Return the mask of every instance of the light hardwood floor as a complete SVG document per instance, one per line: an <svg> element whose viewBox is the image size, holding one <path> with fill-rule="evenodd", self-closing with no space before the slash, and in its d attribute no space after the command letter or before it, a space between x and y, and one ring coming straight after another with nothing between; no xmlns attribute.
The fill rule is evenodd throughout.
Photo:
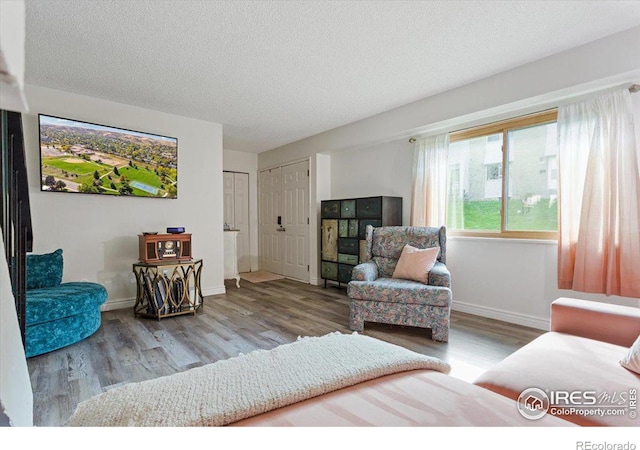
<svg viewBox="0 0 640 450"><path fill-rule="evenodd" d="M335 331L348 332L348 300L345 289L334 287L323 288L288 280L280 280L254 284L244 281L238 290L232 279L226 284L227 294L205 298L205 306L197 316L186 315L159 320L135 319L131 308L102 313L102 327L92 336L72 346L29 359L28 364L34 396L34 426L59 426L65 423L80 401L126 383L142 381L183 371L257 349L267 349L296 340L298 336L319 336ZM364 334L448 361L452 366L452 376L471 381L484 370L501 360L542 333L542 331L453 311L451 315L450 339L448 343L432 342L429 330L378 324L366 324Z"/></svg>

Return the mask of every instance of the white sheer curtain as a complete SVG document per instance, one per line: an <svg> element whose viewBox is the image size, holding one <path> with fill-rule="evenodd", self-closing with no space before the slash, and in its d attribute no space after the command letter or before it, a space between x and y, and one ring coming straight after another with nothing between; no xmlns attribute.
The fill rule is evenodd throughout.
<svg viewBox="0 0 640 450"><path fill-rule="evenodd" d="M558 282L559 288L640 298L640 178L630 94L626 88L612 93L560 107L558 113L559 152L559 233Z"/></svg>
<svg viewBox="0 0 640 450"><path fill-rule="evenodd" d="M445 133L416 140L414 151L414 167L410 222L412 226L429 226L438 227L446 224L447 186L448 160L449 134Z"/></svg>

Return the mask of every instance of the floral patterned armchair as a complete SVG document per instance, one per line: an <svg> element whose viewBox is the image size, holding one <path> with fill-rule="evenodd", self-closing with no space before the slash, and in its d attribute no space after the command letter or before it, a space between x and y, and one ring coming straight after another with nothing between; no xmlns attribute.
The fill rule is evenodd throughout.
<svg viewBox="0 0 640 450"><path fill-rule="evenodd" d="M450 321L450 309L452 298L450 273L446 266L446 227L409 227L399 226L375 228L369 225L366 234L366 253L363 258L364 262L353 268L352 279L348 285L348 295L350 299L350 328L355 331L363 331L365 321L428 328L432 329L432 340L444 342L448 341ZM406 243L416 248L441 247L435 264L428 274L428 284L392 277L399 258Z"/></svg>

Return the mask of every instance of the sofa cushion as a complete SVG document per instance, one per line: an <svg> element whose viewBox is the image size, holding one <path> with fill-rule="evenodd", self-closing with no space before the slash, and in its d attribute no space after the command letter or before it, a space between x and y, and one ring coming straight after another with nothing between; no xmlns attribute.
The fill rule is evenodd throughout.
<svg viewBox="0 0 640 450"><path fill-rule="evenodd" d="M372 281L378 279L378 268L376 264L372 261L368 261L363 263L359 264L353 268L352 273L352 280L361 281Z"/></svg>
<svg viewBox="0 0 640 450"><path fill-rule="evenodd" d="M74 315L56 320L33 325L26 326L25 347L26 358L28 358L53 351L75 343L86 338L98 330L101 324L101 313L99 307L95 307Z"/></svg>
<svg viewBox="0 0 640 450"><path fill-rule="evenodd" d="M640 337L639 335L634 343L620 361L620 364L627 369L632 371L636 373L636 374L640 374Z"/></svg>
<svg viewBox="0 0 640 450"><path fill-rule="evenodd" d="M424 227L399 227L387 226L389 227L374 228L372 243L372 256L377 256L398 259L407 244L417 248L437 247L441 245L441 234L445 232L440 228L430 228L426 234ZM442 248L438 260L442 262Z"/></svg>
<svg viewBox="0 0 640 450"><path fill-rule="evenodd" d="M58 249L53 252L46 254L31 254L26 256L27 274L27 289L37 289L57 286L62 282L63 268L63 253L62 249Z"/></svg>
<svg viewBox="0 0 640 450"><path fill-rule="evenodd" d="M421 249L433 247L440 247L437 259L440 262L445 263L446 232L444 227L437 228L394 226L388 226L384 227L367 229L367 244L371 251L366 254L378 265L380 277L390 278L392 277L398 261L406 245Z"/></svg>
<svg viewBox="0 0 640 450"><path fill-rule="evenodd" d="M382 257L378 256L373 256L372 260L378 268L378 276L382 278L391 278L395 270L398 260L393 258Z"/></svg>
<svg viewBox="0 0 640 450"><path fill-rule="evenodd" d="M407 244L404 248L394 271L392 278L397 279L403 279L416 281L424 284L428 284L429 278L429 273L436 261L439 251L439 247L435 247L423 249L419 249Z"/></svg>
<svg viewBox="0 0 640 450"><path fill-rule="evenodd" d="M640 308L572 298L560 297L551 303L551 318L550 331L564 333L602 341L626 347L630 347L640 334Z"/></svg>
<svg viewBox="0 0 640 450"><path fill-rule="evenodd" d="M409 280L385 278L380 278L374 281L351 281L348 286L348 296L352 299L369 300L393 303L402 303L425 304L433 306L450 306L451 297L451 293L450 289L442 287L436 287Z"/></svg>
<svg viewBox="0 0 640 450"><path fill-rule="evenodd" d="M436 262L429 272L428 277L428 284L434 286L439 286L451 288L451 276L449 271L447 267L443 264L439 262Z"/></svg>
<svg viewBox="0 0 640 450"><path fill-rule="evenodd" d="M107 290L100 284L88 282L69 282L53 287L28 290L26 296L27 303L26 310L26 325L28 326L68 317L88 310L97 308L107 300Z"/></svg>
<svg viewBox="0 0 640 450"><path fill-rule="evenodd" d="M506 427L510 426L573 427L571 423L549 416L535 422L530 421L518 414L514 402L449 375L427 370L415 370L380 377L236 422L230 426L261 426L276 427L287 426L310 427L318 426L331 427L438 427ZM423 428L418 434L428 433L433 435L433 428ZM450 445L446 448L466 448ZM432 444L423 444L430 449ZM524 445L514 445L515 449Z"/></svg>
<svg viewBox="0 0 640 450"><path fill-rule="evenodd" d="M623 368L618 362L627 352L628 348L604 342L557 332L548 332L526 345L480 376L474 383L515 400L526 389L534 387L546 391L596 391L596 396L604 395L617 396L616 401L622 401L621 394L625 395L627 403L630 389L640 390L640 376ZM637 419L632 419L628 412L623 415L591 415L585 416L578 414L559 416L565 419L584 426L604 425L637 426Z"/></svg>

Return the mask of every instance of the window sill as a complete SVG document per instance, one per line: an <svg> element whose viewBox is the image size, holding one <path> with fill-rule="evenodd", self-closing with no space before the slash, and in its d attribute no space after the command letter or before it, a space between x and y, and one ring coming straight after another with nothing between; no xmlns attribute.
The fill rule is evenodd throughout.
<svg viewBox="0 0 640 450"><path fill-rule="evenodd" d="M450 235L447 231L447 240L456 241L474 241L481 242L504 243L508 244L512 243L523 244L530 244L557 245L557 239L552 239L516 238L500 236L481 236L473 235L475 236L463 235Z"/></svg>

